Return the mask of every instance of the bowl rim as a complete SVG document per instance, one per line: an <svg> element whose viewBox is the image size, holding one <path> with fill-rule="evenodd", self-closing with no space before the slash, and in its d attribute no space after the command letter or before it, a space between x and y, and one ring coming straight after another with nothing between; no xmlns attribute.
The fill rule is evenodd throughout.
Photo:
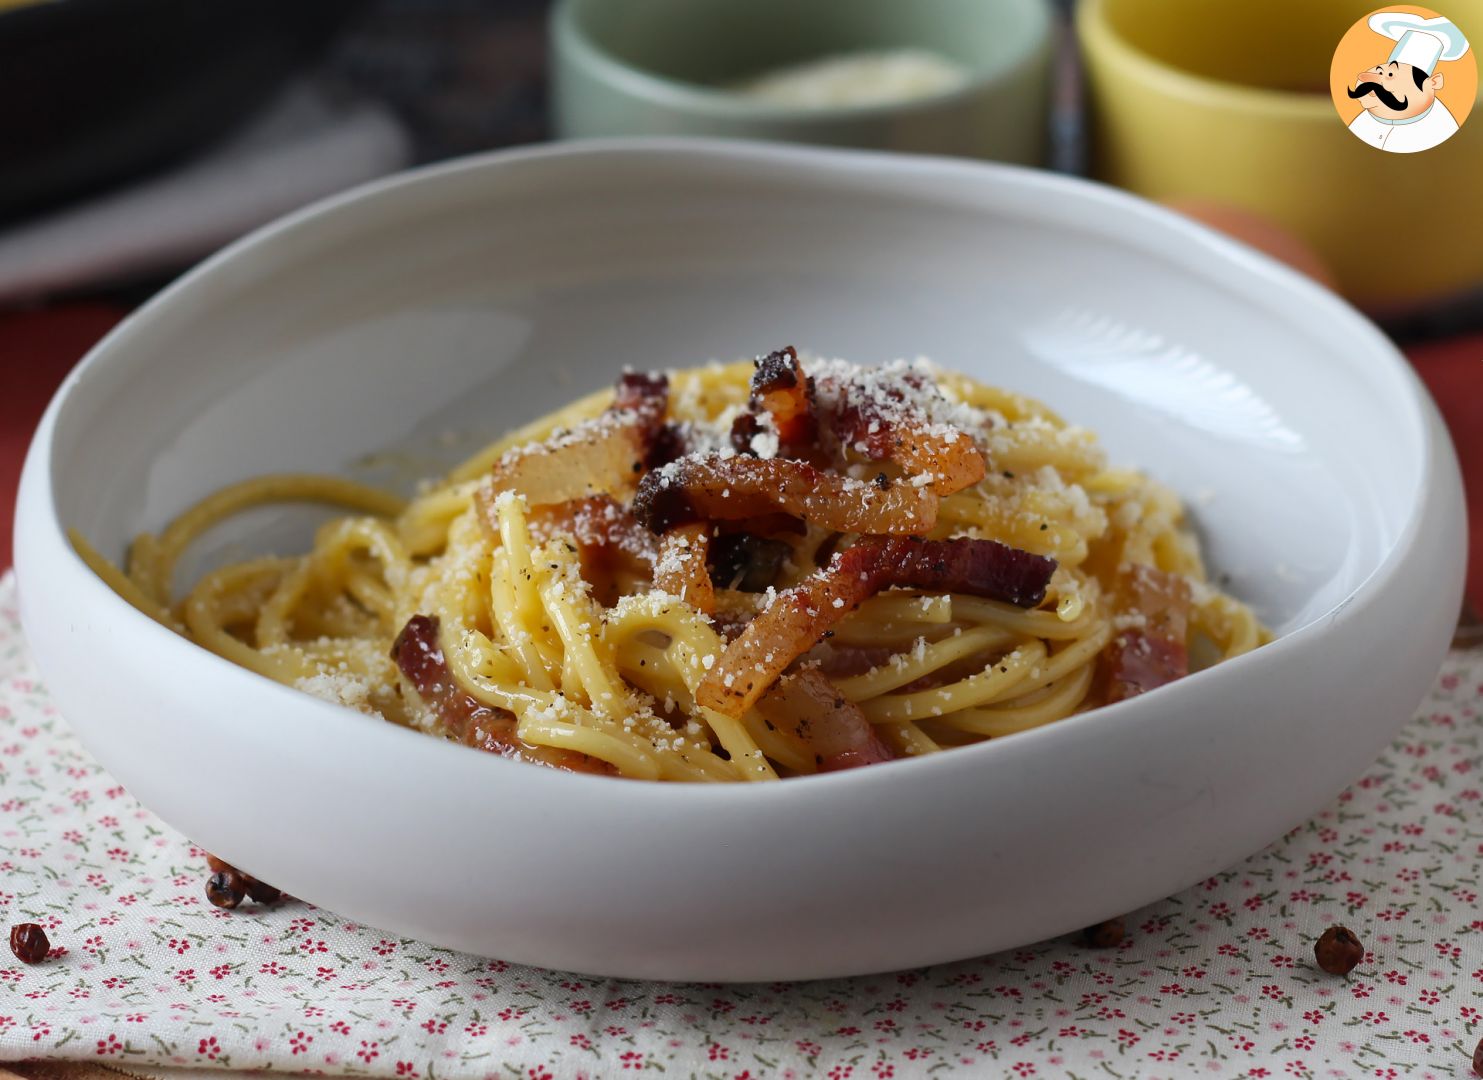
<svg viewBox="0 0 1483 1080"><path fill-rule="evenodd" d="M1047 0L1016 0L1029 14L1031 21L1029 45L995 66L963 65L969 76L957 87L906 101L810 108L759 101L718 88L663 75L620 59L593 39L580 24L577 7L582 0L555 0L547 20L553 56L565 55L599 76L604 83L637 99L699 116L803 125L849 120L867 121L906 116L968 101L1025 67L1049 56L1055 21Z"/></svg>
<svg viewBox="0 0 1483 1080"><path fill-rule="evenodd" d="M96 603L142 647L163 650L170 663L202 666L226 679L247 679L259 701L282 704L264 722L312 711L324 730L343 737L412 740L384 745L426 755L442 770L521 769L528 784L586 785L587 791L666 807L675 798L717 800L744 812L741 790L761 786L775 792L770 798L812 799L823 784L906 784L920 770L977 769L984 754L1036 754L1064 739L1075 739L1090 717L1132 719L1145 713L1198 704L1198 695L1217 680L1241 679L1249 668L1265 666L1344 617L1353 618L1382 598L1385 584L1402 570L1427 521L1426 507L1447 495L1434 480L1446 464L1450 445L1430 397L1415 372L1378 328L1339 296L1278 261L1162 207L1104 184L1020 166L944 157L796 146L749 141L678 137L584 140L495 151L404 171L324 198L246 234L189 270L110 330L69 374L51 400L30 444L22 476L16 515L17 576L23 622L28 608L26 565L33 542L43 549L48 571L67 576L66 587ZM812 167L835 177L852 166L864 166L873 190L881 190L885 177L958 174L1029 192L1062 194L1137 220L1177 244L1236 268L1252 291L1268 296L1297 294L1304 307L1340 320L1374 347L1367 361L1385 363L1406 390L1404 400L1392 402L1414 426L1419 481L1399 521L1394 542L1365 576L1330 609L1265 646L1159 689L1154 699L1167 708L1146 710L1147 695L1108 705L1005 738L898 762L885 769L859 769L795 778L784 784L613 784L610 778L535 769L372 718L250 672L164 627L123 600L85 564L69 542L57 508L54 447L58 420L80 383L92 377L132 333L202 285L233 269L238 260L324 218L446 178L535 161L569 159L579 162L605 157L654 159L663 155L702 162L743 161L806 172ZM1123 228L1114 233L1123 243L1159 247L1145 230L1130 238Z"/></svg>

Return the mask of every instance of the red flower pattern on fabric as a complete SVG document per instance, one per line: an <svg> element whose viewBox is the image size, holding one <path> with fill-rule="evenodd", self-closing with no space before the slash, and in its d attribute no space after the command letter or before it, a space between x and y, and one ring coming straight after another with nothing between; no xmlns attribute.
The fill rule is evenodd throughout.
<svg viewBox="0 0 1483 1080"><path fill-rule="evenodd" d="M29 1057L114 1058L118 1063L312 1071L401 1080L468 1074L538 1080L635 1074L894 1080L918 1075L1033 1078L1102 1074L1104 1064L1124 1075L1371 1076L1450 1075L1483 1033L1483 929L1475 867L1483 855L1483 653L1453 655L1428 700L1389 751L1334 804L1254 858L1129 917L1122 947L1095 954L1066 939L937 968L819 984L697 987L593 979L450 953L363 927L293 899L221 912L201 900L202 853L143 810L90 760L58 715L20 645L11 583L0 580L0 822L27 824L0 836L0 915L42 923L55 946L44 968L0 967L0 1060ZM1369 955L1347 980L1323 975L1312 964L1312 942L1325 927L1341 921L1361 935Z"/></svg>

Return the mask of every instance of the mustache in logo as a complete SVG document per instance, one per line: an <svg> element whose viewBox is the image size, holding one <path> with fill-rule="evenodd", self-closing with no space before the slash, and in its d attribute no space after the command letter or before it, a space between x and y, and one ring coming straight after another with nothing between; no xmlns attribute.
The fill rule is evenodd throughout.
<svg viewBox="0 0 1483 1080"><path fill-rule="evenodd" d="M1407 99L1398 97L1377 82L1371 81L1365 81L1359 83L1356 87L1347 90L1348 98L1356 99L1372 93L1378 98L1380 102L1392 110L1399 111L1403 110L1408 104Z"/></svg>

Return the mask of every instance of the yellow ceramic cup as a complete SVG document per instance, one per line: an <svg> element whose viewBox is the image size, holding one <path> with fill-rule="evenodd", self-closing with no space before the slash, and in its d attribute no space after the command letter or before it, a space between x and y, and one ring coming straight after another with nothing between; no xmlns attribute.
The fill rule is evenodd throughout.
<svg viewBox="0 0 1483 1080"><path fill-rule="evenodd" d="M1478 111L1446 142L1422 153L1387 153L1367 146L1346 130L1328 93L1329 68L1338 41L1355 21L1381 4L1363 0L1082 0L1077 15L1091 104L1094 176L1151 198L1213 200L1265 215L1309 243L1332 269L1343 293L1373 310L1399 310L1483 285L1483 112ZM1483 46L1483 0L1432 0L1471 38L1474 51ZM1377 64L1385 59L1385 43L1377 38Z"/></svg>

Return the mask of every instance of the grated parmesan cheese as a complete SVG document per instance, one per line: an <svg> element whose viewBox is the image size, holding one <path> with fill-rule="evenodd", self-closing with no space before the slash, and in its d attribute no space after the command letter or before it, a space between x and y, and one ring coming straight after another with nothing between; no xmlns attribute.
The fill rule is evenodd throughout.
<svg viewBox="0 0 1483 1080"><path fill-rule="evenodd" d="M345 706L381 718L380 712L371 705L374 688L369 680L362 676L346 671L322 671L313 675L302 677L294 682L294 688L325 701Z"/></svg>

